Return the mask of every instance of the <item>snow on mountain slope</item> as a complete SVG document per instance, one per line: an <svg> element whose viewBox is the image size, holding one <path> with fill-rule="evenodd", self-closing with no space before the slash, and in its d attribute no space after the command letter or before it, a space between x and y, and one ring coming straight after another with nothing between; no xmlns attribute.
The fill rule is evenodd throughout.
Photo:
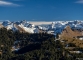
<svg viewBox="0 0 83 60"><path fill-rule="evenodd" d="M18 24L14 24L14 26L19 30L17 31L24 32L25 32L25 30L17 25Z"/></svg>
<svg viewBox="0 0 83 60"><path fill-rule="evenodd" d="M5 21L1 24L6 28L8 29L6 30L12 29L13 31L18 30L22 32L37 33L37 29L33 27L35 27L35 26L28 23L27 21L23 20L24 21L16 22Z"/></svg>
<svg viewBox="0 0 83 60"><path fill-rule="evenodd" d="M25 30L25 32L33 33L37 33L38 32L37 29L32 27L33 28L26 27L22 24L18 25L18 26Z"/></svg>
<svg viewBox="0 0 83 60"><path fill-rule="evenodd" d="M32 22L28 22L25 20L13 22L10 22L8 19L7 21L3 21L2 24L3 26L9 30L10 29L12 29L14 31L18 30L22 32L35 33L39 33L39 31L37 30L41 29L39 30L52 31L53 30L55 34L58 33L62 33L63 29L67 26L69 26L73 29L79 29L83 30L83 21L76 21L78 20L72 21L60 21L48 22L44 22L44 24L40 22L36 22L39 24L37 25L35 21L36 26L33 24L29 24ZM45 23L46 23L46 24L45 25Z"/></svg>
<svg viewBox="0 0 83 60"><path fill-rule="evenodd" d="M13 22L9 22L5 23L7 22L3 23L5 22L2 23L5 28L7 28L7 30L11 30L10 29L14 31L18 30L15 26Z"/></svg>
<svg viewBox="0 0 83 60"><path fill-rule="evenodd" d="M12 23L8 20L4 21L3 20L2 24L4 27L10 25Z"/></svg>

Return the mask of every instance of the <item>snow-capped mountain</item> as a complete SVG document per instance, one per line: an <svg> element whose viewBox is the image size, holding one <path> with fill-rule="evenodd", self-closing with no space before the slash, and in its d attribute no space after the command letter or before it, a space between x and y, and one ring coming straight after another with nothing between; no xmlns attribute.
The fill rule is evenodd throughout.
<svg viewBox="0 0 83 60"><path fill-rule="evenodd" d="M38 33L38 29L34 27L36 26L32 24L28 24L30 23L26 21L26 20L14 22L10 22L8 19L7 21L3 21L1 25L2 25L6 28L8 29L6 30L10 30L10 29L14 31L19 30L21 32L36 33Z"/></svg>
<svg viewBox="0 0 83 60"><path fill-rule="evenodd" d="M51 24L47 24L43 23L45 24L42 23L41 25L36 25L32 24L25 20L20 21L12 22L8 20L6 21L2 21L4 22L0 23L0 27L3 26L9 30L10 29L12 29L14 31L19 30L21 32L36 33L39 33L39 30L48 31L46 32L50 31L54 31L55 35L57 33L61 33L62 32L65 27L66 29L66 26L69 26L73 29L79 29L83 30L83 21L76 20L74 21L59 21L51 22ZM39 23L40 23L40 22L39 21Z"/></svg>

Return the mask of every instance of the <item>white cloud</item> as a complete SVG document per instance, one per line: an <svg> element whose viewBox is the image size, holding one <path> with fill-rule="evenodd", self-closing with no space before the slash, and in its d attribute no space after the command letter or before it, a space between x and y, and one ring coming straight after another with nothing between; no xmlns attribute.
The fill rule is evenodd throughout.
<svg viewBox="0 0 83 60"><path fill-rule="evenodd" d="M2 1L0 0L0 6L20 6L20 5L12 3L13 2Z"/></svg>
<svg viewBox="0 0 83 60"><path fill-rule="evenodd" d="M74 3L78 3L83 4L83 0L79 0Z"/></svg>

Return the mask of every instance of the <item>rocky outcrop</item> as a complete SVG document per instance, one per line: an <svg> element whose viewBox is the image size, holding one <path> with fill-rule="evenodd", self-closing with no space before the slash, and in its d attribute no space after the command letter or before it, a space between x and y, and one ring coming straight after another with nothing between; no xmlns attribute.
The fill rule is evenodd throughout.
<svg viewBox="0 0 83 60"><path fill-rule="evenodd" d="M3 28L4 27L1 23L0 26L0 28Z"/></svg>
<svg viewBox="0 0 83 60"><path fill-rule="evenodd" d="M72 38L78 36L82 36L82 33L79 31L74 31L69 27L71 26L67 26L62 32L61 37Z"/></svg>
<svg viewBox="0 0 83 60"><path fill-rule="evenodd" d="M18 29L18 31L25 33L24 32L26 31L24 29L20 27L16 24L13 25Z"/></svg>

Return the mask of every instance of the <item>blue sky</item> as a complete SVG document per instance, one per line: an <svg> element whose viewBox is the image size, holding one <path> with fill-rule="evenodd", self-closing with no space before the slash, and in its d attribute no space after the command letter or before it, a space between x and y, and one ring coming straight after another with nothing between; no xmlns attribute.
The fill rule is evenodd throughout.
<svg viewBox="0 0 83 60"><path fill-rule="evenodd" d="M0 20L8 20L12 21L21 20L26 20L31 21L29 20L34 21L49 21L64 20L83 20L83 0L0 0Z"/></svg>

